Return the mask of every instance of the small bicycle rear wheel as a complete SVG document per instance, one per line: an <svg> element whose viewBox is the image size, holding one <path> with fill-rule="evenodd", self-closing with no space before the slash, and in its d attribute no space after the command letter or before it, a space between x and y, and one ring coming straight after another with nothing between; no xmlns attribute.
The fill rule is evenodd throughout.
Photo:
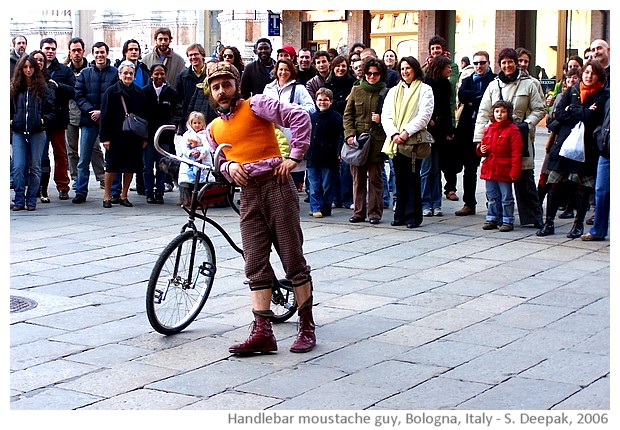
<svg viewBox="0 0 620 430"><path fill-rule="evenodd" d="M273 305L271 307L274 315L271 317L271 321L275 323L279 323L287 321L290 317L294 315L297 309L297 305L295 299L292 284L288 279L274 279L272 287L272 296L271 301Z"/></svg>
<svg viewBox="0 0 620 430"><path fill-rule="evenodd" d="M161 253L152 270L147 288L146 301L146 307L148 319L151 325L157 332L167 335L178 333L187 327L198 315L202 309L210 293L216 272L216 263L214 247L210 239L204 233L188 230L175 237Z"/></svg>

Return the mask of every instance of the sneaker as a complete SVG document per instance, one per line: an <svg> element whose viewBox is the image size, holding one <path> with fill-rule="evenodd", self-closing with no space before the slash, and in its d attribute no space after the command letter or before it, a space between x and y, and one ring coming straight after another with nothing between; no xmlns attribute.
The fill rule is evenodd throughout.
<svg viewBox="0 0 620 430"><path fill-rule="evenodd" d="M455 215L458 216L462 216L475 215L476 211L475 206L474 207L470 207L470 206L465 205L460 209L456 211L455 210Z"/></svg>
<svg viewBox="0 0 620 430"><path fill-rule="evenodd" d="M165 183L164 188L164 192L169 192L173 191L174 186L168 183Z"/></svg>
<svg viewBox="0 0 620 430"><path fill-rule="evenodd" d="M312 217L315 218L322 218L323 216L324 215L320 212L315 212L311 213Z"/></svg>
<svg viewBox="0 0 620 430"><path fill-rule="evenodd" d="M603 237L595 236L589 233L585 233L587 234L583 234L580 238L584 241L603 241L606 239Z"/></svg>
<svg viewBox="0 0 620 430"><path fill-rule="evenodd" d="M353 210L354 208L354 204L351 204L349 207L349 209Z"/></svg>
<svg viewBox="0 0 620 430"><path fill-rule="evenodd" d="M423 216L433 216L433 210L429 208L423 209L423 213L422 211Z"/></svg>
<svg viewBox="0 0 620 430"><path fill-rule="evenodd" d="M508 232L513 231L514 228L512 223L503 223L499 229L500 232Z"/></svg>
<svg viewBox="0 0 620 430"><path fill-rule="evenodd" d="M453 201L458 201L459 199L459 198L456 193L457 192L451 191L445 193L446 199Z"/></svg>
<svg viewBox="0 0 620 430"><path fill-rule="evenodd" d="M59 191L59 199L62 200L68 200L69 198L69 196L68 191L64 190L60 190L62 191Z"/></svg>
<svg viewBox="0 0 620 430"><path fill-rule="evenodd" d="M433 209L433 215L436 216L443 216L443 213L441 207Z"/></svg>
<svg viewBox="0 0 620 430"><path fill-rule="evenodd" d="M486 221L482 227L483 230L494 230L498 228L498 226L497 222L493 221Z"/></svg>

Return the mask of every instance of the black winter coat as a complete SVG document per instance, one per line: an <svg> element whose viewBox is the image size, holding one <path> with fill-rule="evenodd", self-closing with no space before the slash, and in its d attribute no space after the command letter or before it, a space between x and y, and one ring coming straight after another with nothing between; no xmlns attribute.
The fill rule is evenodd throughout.
<svg viewBox="0 0 620 430"><path fill-rule="evenodd" d="M105 158L106 164L106 171L113 172L142 172L142 145L144 140L132 133L123 131L123 123L125 116L125 111L121 99L122 94L128 111L146 119L147 112L145 95L141 88L132 83L128 88L119 80L103 94L101 108L101 115L99 136L101 142L110 141L110 147L106 152Z"/></svg>
<svg viewBox="0 0 620 430"><path fill-rule="evenodd" d="M205 115L206 123L207 125L215 119L219 117L213 106L210 102L208 96L204 95L204 90L202 86L198 86L195 90L187 109L187 113L183 119L182 124L181 123L183 132L187 131L187 116L193 111L201 112Z"/></svg>
<svg viewBox="0 0 620 430"><path fill-rule="evenodd" d="M458 93L458 99L463 105L463 107L457 127L459 138L462 144L473 144L473 137L477 115L483 94L490 83L495 79L496 75L490 71L480 79L480 88L471 75L462 80Z"/></svg>
<svg viewBox="0 0 620 430"><path fill-rule="evenodd" d="M336 169L339 165L339 156L341 147L343 143L343 117L331 107L325 111L318 110L310 115L312 125L311 140L310 146L304 157L307 161L307 167Z"/></svg>
<svg viewBox="0 0 620 430"><path fill-rule="evenodd" d="M69 123L69 100L76 98L74 89L76 80L75 75L69 67L61 63L55 58L50 64L47 70L50 79L54 80L59 85L56 89L55 104L55 110L56 114L53 122L47 127L52 130L66 129Z"/></svg>
<svg viewBox="0 0 620 430"><path fill-rule="evenodd" d="M272 71L275 61L272 60L272 65L268 68L262 65L261 60L257 60L247 65L241 77L241 97L244 99L248 99L251 95L262 94L266 85L275 79Z"/></svg>
<svg viewBox="0 0 620 430"><path fill-rule="evenodd" d="M428 130L437 141L444 141L447 135L454 134L454 129L452 125L451 98L452 88L450 82L447 78L436 81L429 77L425 77L424 83L428 84L432 88L434 97L434 109L431 118L435 125L428 125Z"/></svg>
<svg viewBox="0 0 620 430"><path fill-rule="evenodd" d="M90 119L90 112L94 110L101 110L101 106L102 96L107 89L119 81L118 74L118 69L110 65L109 59L107 65L102 69L97 68L91 61L91 67L86 68L81 71L76 80L75 89L75 100L81 112L80 126L85 126L94 127L99 125Z"/></svg>
<svg viewBox="0 0 620 430"><path fill-rule="evenodd" d="M159 127L163 125L176 124L180 121L180 101L177 91L166 82L158 96L151 82L142 88L146 102L146 113L145 118L148 122L149 137L148 140L149 144L153 144L155 134ZM174 131L166 131L161 134L159 145L174 145Z"/></svg>
<svg viewBox="0 0 620 430"><path fill-rule="evenodd" d="M206 65L204 68L203 74L197 77L190 66L182 71L177 78L176 86L175 87L179 96L181 107L181 116L178 129L176 134L183 134L186 130L185 124L188 116L191 111L189 108L190 103L196 91L196 85L204 82L206 75Z"/></svg>
<svg viewBox="0 0 620 430"><path fill-rule="evenodd" d="M573 173L586 176L595 176L597 170L599 151L597 143L594 137L594 130L603 123L605 112L605 105L609 97L609 92L604 88L592 95L582 104L580 97L579 85L575 85L566 93L562 97L555 111L556 116L549 128L556 133L557 137L549 152L548 169L566 174ZM585 162L579 162L562 157L559 154L562 144L570 134L572 129L579 121L583 121L584 127ZM596 103L596 109L589 108ZM566 107L570 106L567 112Z"/></svg>
<svg viewBox="0 0 620 430"><path fill-rule="evenodd" d="M44 131L50 123L54 121L55 112L54 107L54 91L46 86L46 95L42 100L34 97L31 91L22 92L15 97L11 98L10 103L11 124L10 127L13 132L18 133L38 133ZM43 124L40 122L43 118Z"/></svg>
<svg viewBox="0 0 620 430"><path fill-rule="evenodd" d="M333 75L326 80L325 87L332 91L334 96L333 101L332 108L343 116L347 101L347 99L356 80L356 79L348 74L342 77L337 77Z"/></svg>

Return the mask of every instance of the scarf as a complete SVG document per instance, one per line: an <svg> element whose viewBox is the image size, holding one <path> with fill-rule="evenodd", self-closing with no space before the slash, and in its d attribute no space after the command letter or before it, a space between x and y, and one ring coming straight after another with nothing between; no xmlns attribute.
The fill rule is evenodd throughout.
<svg viewBox="0 0 620 430"><path fill-rule="evenodd" d="M405 123L411 120L418 110L420 92L420 88L422 84L422 80L415 80L409 85L402 80L395 86L393 116L394 124L398 130L402 130ZM391 136L386 136L382 151L392 159L397 151L397 145L392 141Z"/></svg>
<svg viewBox="0 0 620 430"><path fill-rule="evenodd" d="M605 87L603 83L597 81L590 85L586 85L582 82L580 82L580 86L579 88L580 92L580 96L582 104L590 97Z"/></svg>
<svg viewBox="0 0 620 430"><path fill-rule="evenodd" d="M360 86L365 90L371 92L378 92L382 89L386 87L386 83L382 81L377 83L378 84L370 84L365 80L360 80Z"/></svg>
<svg viewBox="0 0 620 430"><path fill-rule="evenodd" d="M520 74L518 70L512 75L506 75L502 70L498 75L498 79L507 84L515 81L519 78Z"/></svg>

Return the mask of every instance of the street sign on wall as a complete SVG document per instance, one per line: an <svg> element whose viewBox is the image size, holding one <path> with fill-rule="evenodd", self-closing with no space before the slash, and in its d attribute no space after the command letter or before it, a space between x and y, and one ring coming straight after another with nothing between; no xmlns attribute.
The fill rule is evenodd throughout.
<svg viewBox="0 0 620 430"><path fill-rule="evenodd" d="M280 36L280 32L281 22L280 14L270 13L269 12L268 19L268 36Z"/></svg>

